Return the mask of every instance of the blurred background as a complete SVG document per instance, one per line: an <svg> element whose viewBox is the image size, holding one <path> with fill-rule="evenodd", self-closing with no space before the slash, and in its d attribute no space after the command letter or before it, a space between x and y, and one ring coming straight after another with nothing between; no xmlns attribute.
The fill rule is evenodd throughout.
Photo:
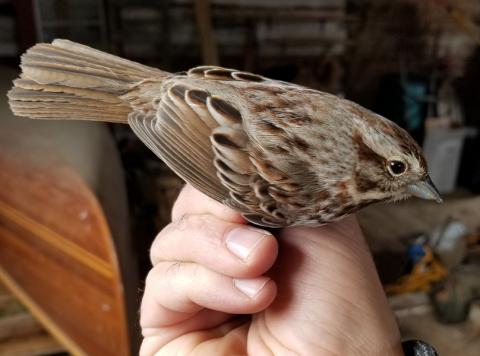
<svg viewBox="0 0 480 356"><path fill-rule="evenodd" d="M480 1L474 0L119 0L0 0L0 355L136 355L139 339L137 315L144 279L149 267L149 246L160 229L168 223L171 206L183 183L124 126L82 122L40 122L16 118L9 111L5 95L18 72L19 55L33 44L63 37L174 73L201 64L219 65L254 72L276 79L289 81L345 97L389 118L408 130L424 149L433 180L446 199L443 205L413 199L393 205L373 205L358 215L404 338L419 338L433 344L441 355L480 355L480 150Z"/></svg>

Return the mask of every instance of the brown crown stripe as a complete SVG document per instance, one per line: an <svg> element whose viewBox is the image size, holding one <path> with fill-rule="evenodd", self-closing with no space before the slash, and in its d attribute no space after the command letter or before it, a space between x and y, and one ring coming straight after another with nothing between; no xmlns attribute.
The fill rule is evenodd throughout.
<svg viewBox="0 0 480 356"><path fill-rule="evenodd" d="M187 91L186 95L187 95L189 100L193 102L193 103L206 105L206 102L209 95L208 94L208 93L202 90L194 90L196 89Z"/></svg>
<svg viewBox="0 0 480 356"><path fill-rule="evenodd" d="M357 131L353 136L353 140L357 147L357 151L358 157L360 161L366 161L375 162L379 165L383 167L385 163L385 158L378 154L369 147L364 141L361 135Z"/></svg>
<svg viewBox="0 0 480 356"><path fill-rule="evenodd" d="M263 77L251 73L241 72L235 72L231 75L236 79L246 81L258 82L262 82L264 80Z"/></svg>
<svg viewBox="0 0 480 356"><path fill-rule="evenodd" d="M233 121L240 123L242 122L242 117L240 112L235 108L224 100L215 97L211 97L211 105L215 110L228 118Z"/></svg>

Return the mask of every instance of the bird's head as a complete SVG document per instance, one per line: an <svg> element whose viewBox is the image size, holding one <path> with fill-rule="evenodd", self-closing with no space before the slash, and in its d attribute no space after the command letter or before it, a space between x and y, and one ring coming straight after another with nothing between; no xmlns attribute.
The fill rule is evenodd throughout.
<svg viewBox="0 0 480 356"><path fill-rule="evenodd" d="M358 159L354 174L357 191L361 201L373 201L378 200L395 201L414 196L424 199L434 200L438 202L442 201L439 193L432 182L428 174L427 164L419 146L409 134L394 123L376 115L367 122L360 124L353 137Z"/></svg>

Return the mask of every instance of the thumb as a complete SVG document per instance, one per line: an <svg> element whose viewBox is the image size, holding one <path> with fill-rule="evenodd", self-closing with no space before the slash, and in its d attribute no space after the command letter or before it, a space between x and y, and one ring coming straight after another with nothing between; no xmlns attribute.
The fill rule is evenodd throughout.
<svg viewBox="0 0 480 356"><path fill-rule="evenodd" d="M338 345L348 345L349 351L339 354L373 354L367 350L390 350L398 348L400 338L399 331L380 282L369 250L355 217L351 216L338 222L314 228L308 227L294 227L281 230L279 236L279 255L272 271L271 277L277 284L277 296L268 311L268 320L275 325L276 338L284 340L293 339L290 344L310 344L309 340L316 340L316 344L331 346L334 351Z"/></svg>

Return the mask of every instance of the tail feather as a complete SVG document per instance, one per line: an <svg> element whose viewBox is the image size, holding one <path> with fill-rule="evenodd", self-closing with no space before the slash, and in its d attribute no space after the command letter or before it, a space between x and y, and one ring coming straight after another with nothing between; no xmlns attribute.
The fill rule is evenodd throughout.
<svg viewBox="0 0 480 356"><path fill-rule="evenodd" d="M146 66L66 40L56 40L49 44L37 44L26 52L22 57L21 65L22 71L20 78L14 81L14 86L8 94L11 109L16 115L42 119L90 120L116 122L127 122L127 117L132 109L129 103L120 97L137 84L147 79L161 80L168 76L168 73Z"/></svg>

